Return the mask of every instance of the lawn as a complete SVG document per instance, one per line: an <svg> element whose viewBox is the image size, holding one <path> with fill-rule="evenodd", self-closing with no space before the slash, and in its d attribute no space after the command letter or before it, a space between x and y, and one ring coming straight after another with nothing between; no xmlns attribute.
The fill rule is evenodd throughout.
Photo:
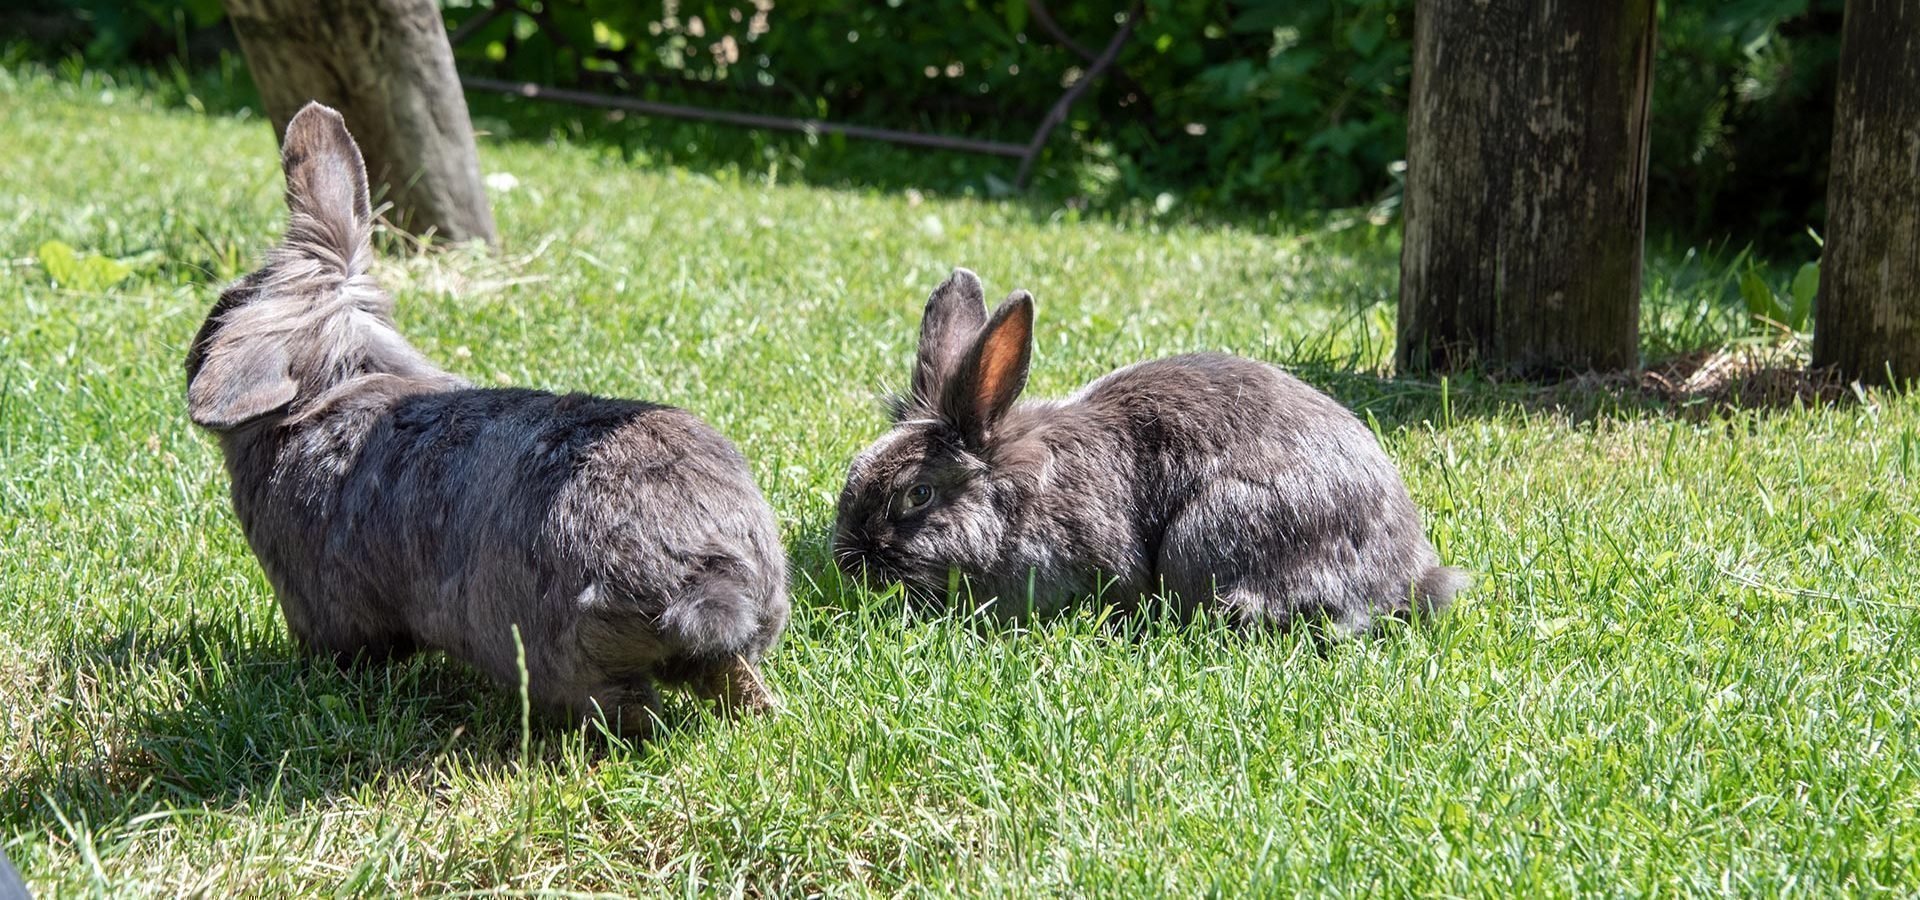
<svg viewBox="0 0 1920 900"><path fill-rule="evenodd" d="M1463 895L1909 893L1920 890L1920 590L1920 397L1845 390L1835 403L1672 403L1615 382L1545 389L1387 379L1398 240L1395 231L1340 217L1293 227L1136 212L1087 220L1047 204L804 184L752 171L645 166L593 142L488 138L482 150L502 228L500 253L386 254L377 275L397 295L402 328L433 358L477 381L644 397L694 409L741 445L778 515L794 561L795 620L766 673L787 704L781 716L727 725L676 702L669 734L643 746L523 727L518 699L437 656L345 673L298 658L232 514L214 444L186 422L180 363L217 289L277 239L284 213L272 131L258 118L205 114L126 85L20 67L0 74L0 845L44 896L454 893L1280 895L1298 893ZM878 396L904 382L924 296L956 264L977 269L994 294L1029 288L1040 304L1033 395L1059 395L1119 364L1177 351L1222 348L1293 366L1374 421L1447 558L1479 581L1441 621L1319 651L1301 636L1240 637L1206 625L1108 621L1095 610L1022 629L923 613L842 582L828 565L824 538L847 460L885 428ZM1710 258L1658 251L1650 265L1644 332L1650 356L1734 336L1740 302ZM38 248L48 240L127 262L130 270L51 283Z"/></svg>

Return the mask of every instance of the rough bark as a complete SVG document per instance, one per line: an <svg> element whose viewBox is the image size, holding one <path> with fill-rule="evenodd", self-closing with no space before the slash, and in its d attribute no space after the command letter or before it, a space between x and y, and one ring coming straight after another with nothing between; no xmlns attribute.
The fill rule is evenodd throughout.
<svg viewBox="0 0 1920 900"><path fill-rule="evenodd" d="M482 186L473 132L436 0L222 0L277 134L283 135L288 120L308 101L317 100L341 111L366 160L375 201L392 201L389 219L414 234L432 232L445 241L495 240L495 228Z"/></svg>
<svg viewBox="0 0 1920 900"><path fill-rule="evenodd" d="M1920 379L1920 0L1850 0L1846 7L1830 169L1826 239L1815 317L1814 362L1837 366L1847 376L1875 383Z"/></svg>
<svg viewBox="0 0 1920 900"><path fill-rule="evenodd" d="M1515 0L1418 0L1416 13L1397 359L1401 371L1443 371L1477 367L1539 375L1632 368L1638 363L1638 319L1645 212L1651 62L1655 35L1654 0L1591 2Z"/></svg>

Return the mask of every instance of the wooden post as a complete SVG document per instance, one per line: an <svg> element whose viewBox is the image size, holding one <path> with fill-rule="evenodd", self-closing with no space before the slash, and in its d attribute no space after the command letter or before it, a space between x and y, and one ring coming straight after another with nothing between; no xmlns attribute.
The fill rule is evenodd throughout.
<svg viewBox="0 0 1920 900"><path fill-rule="evenodd" d="M482 185L473 132L436 0L222 0L277 134L283 135L287 122L307 102L314 99L340 110L365 157L375 202L392 201L391 220L414 234L432 232L444 241L495 240L495 228Z"/></svg>
<svg viewBox="0 0 1920 900"><path fill-rule="evenodd" d="M1416 11L1397 357L1401 371L1443 371L1477 367L1539 375L1637 367L1638 319L1645 212L1651 67L1655 35L1654 0L1538 3L1531 0L1418 0Z"/></svg>
<svg viewBox="0 0 1920 900"><path fill-rule="evenodd" d="M1815 317L1814 363L1837 366L1846 376L1874 383L1901 382L1920 378L1920 0L1848 0L1844 21L1829 182L1826 239Z"/></svg>

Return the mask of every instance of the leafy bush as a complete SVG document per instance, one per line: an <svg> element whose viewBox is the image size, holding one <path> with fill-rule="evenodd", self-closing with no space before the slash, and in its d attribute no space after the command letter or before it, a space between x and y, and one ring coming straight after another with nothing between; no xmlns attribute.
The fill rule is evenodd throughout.
<svg viewBox="0 0 1920 900"><path fill-rule="evenodd" d="M156 57L208 49L204 39L217 29L224 33L224 14L219 0L12 0L0 14L0 35L13 35L42 46L53 54L79 53L92 64L112 64L134 59L151 62Z"/></svg>
<svg viewBox="0 0 1920 900"><path fill-rule="evenodd" d="M1800 241L1808 225L1822 224L1844 0L1668 0L1664 7L1653 107L1649 181L1652 219L1674 229L1746 234L1777 251L1790 240L1801 253L1818 250Z"/></svg>
<svg viewBox="0 0 1920 900"><path fill-rule="evenodd" d="M704 94L719 84L731 89L724 102L782 112L1025 140L1088 61L1040 26L1023 0L917 0L913 4L838 0L633 4L601 0L550 1L534 15L498 18L458 48L465 66L546 82L610 81L653 96ZM1119 57L1119 69L1074 110L1066 128L1085 143L1108 145L1117 164L1109 190L1127 197L1174 189L1204 203L1334 207L1372 200L1386 184L1389 166L1404 153L1404 89L1410 73L1410 0L1240 0L1146 0L1143 20ZM1067 3L1053 9L1059 29L1086 51L1097 52L1118 28L1125 10L1117 4ZM482 4L448 11L456 27L489 9Z"/></svg>
<svg viewBox="0 0 1920 900"><path fill-rule="evenodd" d="M456 51L464 71L714 106L1023 141L1116 29L1127 8L1118 1L1045 4L1071 49L1021 0L519 0L516 12L488 19L494 0L442 0L451 28L473 25ZM1139 0L1145 12L1116 69L1076 106L1050 151L1050 173L1078 172L1071 189L1101 204L1171 193L1199 206L1308 209L1394 201L1404 151L1414 0ZM1666 0L1661 4L1650 177L1655 224L1696 234L1735 233L1779 246L1821 219L1842 0ZM218 0L38 0L43 9L67 8L89 26L86 40L67 40L96 61L187 48L219 20Z"/></svg>
<svg viewBox="0 0 1920 900"><path fill-rule="evenodd" d="M1157 76L1151 86L1160 115L1157 122L1131 121L1115 129L1115 138L1146 179L1184 185L1200 201L1290 206L1352 205L1376 198L1390 184L1390 166L1405 155L1405 99L1411 70L1411 0L1244 0L1226 5L1188 0L1163 0L1150 10L1143 49L1127 63Z"/></svg>

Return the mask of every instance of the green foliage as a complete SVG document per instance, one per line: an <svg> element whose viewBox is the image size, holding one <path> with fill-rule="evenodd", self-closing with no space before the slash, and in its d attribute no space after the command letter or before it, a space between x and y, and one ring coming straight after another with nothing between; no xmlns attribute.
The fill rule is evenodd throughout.
<svg viewBox="0 0 1920 900"><path fill-rule="evenodd" d="M1809 336L1811 331L1813 308L1818 289L1820 269L1818 261L1803 264L1781 291L1770 285L1763 269L1757 261L1750 259L1739 275L1739 289L1751 319L1756 325L1768 330L1783 330L1789 334Z"/></svg>
<svg viewBox="0 0 1920 900"><path fill-rule="evenodd" d="M1396 203L1410 74L1413 0L1146 0L1144 20L1119 59L1119 70L1073 111L1067 131L1079 138L1078 156L1102 174L1085 186L1096 199L1150 198L1168 191L1193 204L1294 209ZM1030 22L1024 0L928 0L905 5L828 0L782 3L735 23L725 2L661 7L586 0L583 7L550 2L544 15L570 37L557 45L528 21L495 23L483 45L462 50L469 63L529 78L570 82L583 78L575 48L587 47L642 79L622 86L662 96L689 95L686 82L729 85L737 93L717 102L757 104L768 110L1023 139L1084 62ZM1653 109L1652 198L1655 222L1695 232L1733 232L1781 247L1819 216L1841 0L1670 0L1662 5ZM1059 3L1052 8L1064 29L1091 50L1113 32L1118 4ZM721 47L739 47L738 63L725 63ZM456 22L481 10L451 11ZM594 42L593 21L609 25Z"/></svg>
<svg viewBox="0 0 1920 900"><path fill-rule="evenodd" d="M14 9L0 13L0 31L4 31L11 15L53 19L63 12L73 27L48 34L55 46L47 48L57 53L77 51L94 63L117 63L132 57L152 58L160 54L187 52L188 36L223 24L224 14L220 0L15 0Z"/></svg>
<svg viewBox="0 0 1920 900"><path fill-rule="evenodd" d="M768 4L764 12L749 3L643 4L582 0L546 3L536 15L509 15L481 29L457 50L465 65L512 77L551 82L601 81L649 95L748 105L769 111L1025 140L1088 62L1034 25L1024 0L927 0L910 4L828 0ZM1408 0L1235 0L1151 0L1116 69L1073 112L1065 130L1112 167L1094 192L1114 197L1153 197L1169 189L1201 205L1343 206L1374 201L1390 185L1389 168L1404 153L1404 87L1410 72ZM1090 52L1104 46L1125 7L1100 3L1056 3L1050 7L1062 30ZM448 11L455 26L487 11L478 5ZM716 101L706 88L724 84L733 94Z"/></svg>
<svg viewBox="0 0 1920 900"><path fill-rule="evenodd" d="M1776 251L1806 252L1799 239L1807 226L1824 222L1825 182L1832 136L1835 77L1844 0L1668 0L1663 5L1650 152L1650 214L1654 220L1686 232L1710 230L1743 234Z"/></svg>
<svg viewBox="0 0 1920 900"><path fill-rule="evenodd" d="M1145 15L1114 70L1076 107L1042 163L1042 181L1104 207L1167 201L1203 208L1311 209L1365 205L1389 214L1397 203L1411 62L1413 0L1142 0ZM1088 63L1045 30L1023 0L530 0L470 35L456 51L465 71L695 104L1026 142L1053 102ZM1804 227L1821 219L1842 0L1665 0L1660 4L1650 171L1652 222L1689 234L1737 235L1776 251L1793 247ZM123 54L198 47L219 14L217 0L66 0L88 24L87 60L110 63ZM1046 6L1067 36L1090 52L1105 45L1127 3L1059 0ZM975 158L962 177L978 193L996 193L1009 175L1005 161ZM443 0L449 25L458 27L490 11L492 0Z"/></svg>
<svg viewBox="0 0 1920 900"><path fill-rule="evenodd" d="M1142 171L1156 180L1184 185L1199 202L1300 207L1368 203L1392 186L1389 168L1404 156L1406 93L1411 70L1411 3L1406 0L1344 0L1302 3L1295 0L1240 0L1224 5L1186 0L1157 0L1148 19L1148 43L1157 55L1137 62L1159 80L1147 82L1161 120L1119 132L1118 141L1158 152L1133 152Z"/></svg>

